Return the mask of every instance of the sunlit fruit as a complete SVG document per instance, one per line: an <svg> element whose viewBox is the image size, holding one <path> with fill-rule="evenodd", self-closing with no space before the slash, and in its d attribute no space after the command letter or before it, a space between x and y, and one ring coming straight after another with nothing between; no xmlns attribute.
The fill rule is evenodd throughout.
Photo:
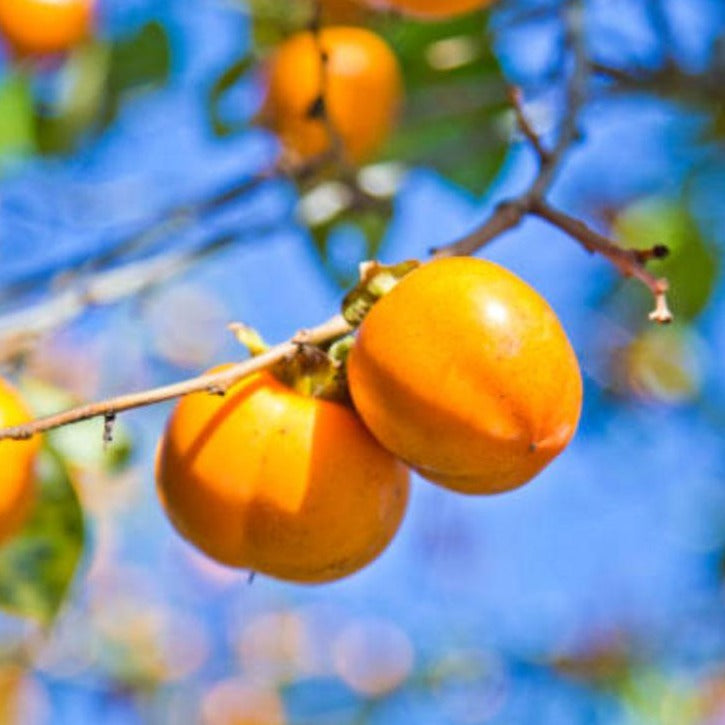
<svg viewBox="0 0 725 725"><path fill-rule="evenodd" d="M491 5L495 0L361 0L376 8L390 10L423 18L443 19L471 12Z"/></svg>
<svg viewBox="0 0 725 725"><path fill-rule="evenodd" d="M24 441L6 440L0 441L0 541L4 540L17 531L25 520L33 497L33 486L35 462L40 444L38 436ZM0 379L0 427L8 427L18 425L27 421L32 417L19 395L8 383Z"/></svg>
<svg viewBox="0 0 725 725"><path fill-rule="evenodd" d="M375 559L389 544L402 521L407 503L409 482L406 468L376 442L352 410L344 405L304 395L279 382L272 374L264 371L236 383L223 397L200 393L182 399L173 412L157 453L156 473L159 495L172 523L185 538L220 563L258 571L283 580L312 583L330 581L349 575Z"/></svg>
<svg viewBox="0 0 725 725"><path fill-rule="evenodd" d="M356 408L373 435L387 448L427 478L449 488L466 493L494 493L514 488L527 482L565 448L576 430L582 401L582 383L577 360L558 318L541 296L518 277L496 264L473 258L453 258L429 262L409 274L374 306L363 322L348 361L349 388Z"/></svg>
<svg viewBox="0 0 725 725"><path fill-rule="evenodd" d="M261 118L277 134L288 152L303 159L309 159L330 150L338 139L343 154L351 161L362 162L375 154L386 140L394 124L402 95L402 80L396 57L381 38L364 28L348 27L326 27L316 35L310 32L295 34L278 48L268 65L268 88Z"/></svg>
<svg viewBox="0 0 725 725"><path fill-rule="evenodd" d="M95 0L0 0L0 32L16 51L25 54L53 54L68 50L79 44L92 31Z"/></svg>

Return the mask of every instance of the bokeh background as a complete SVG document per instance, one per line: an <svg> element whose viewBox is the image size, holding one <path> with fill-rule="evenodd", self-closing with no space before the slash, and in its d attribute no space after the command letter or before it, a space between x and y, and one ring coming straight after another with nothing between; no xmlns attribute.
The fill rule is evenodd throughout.
<svg viewBox="0 0 725 725"><path fill-rule="evenodd" d="M719 269L725 243L725 5L718 0L586 0L587 51L600 65L623 72L593 74L579 142L563 169L552 196L557 204L627 244L668 243L673 253L660 267L672 279L675 325L657 328L646 320L651 300L610 266L542 222L530 221L483 251L540 289L561 317L584 368L586 399L581 428L571 447L530 485L503 496L476 499L452 495L417 478L407 520L392 546L369 568L332 586L305 588L218 567L183 542L167 523L154 494L152 454L170 404L123 414L105 451L98 420L56 433L39 475L48 517L0 555L0 722L66 725L97 723L409 724L725 723L725 374L725 287ZM0 351L4 373L18 381L39 412L180 379L221 361L244 357L225 325L243 320L275 342L334 314L360 260L374 255L391 262L418 256L471 230L499 200L523 190L536 170L536 156L517 136L503 96L503 75L524 89L532 122L549 138L560 118L569 57L562 29L563 2L502 0L491 12L453 23L422 39L419 25L381 16L374 22L402 48L471 32L491 50L470 80L477 104L459 118L444 106L438 131L390 143L389 160L366 171L386 210L371 223L345 212L329 185L299 190L290 181L269 181L218 205L203 202L263 171L278 153L274 136L252 125L261 95L260 78L248 67L253 27L244 4L217 0L102 0L98 39L66 62L19 69L6 52L0 66ZM263 26L260 38L276 23L273 3L256 3ZM452 127L465 143L464 153L445 136Z"/></svg>

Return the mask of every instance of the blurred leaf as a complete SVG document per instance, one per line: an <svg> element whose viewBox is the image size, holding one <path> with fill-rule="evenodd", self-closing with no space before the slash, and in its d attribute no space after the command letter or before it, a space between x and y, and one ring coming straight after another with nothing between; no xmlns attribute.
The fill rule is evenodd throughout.
<svg viewBox="0 0 725 725"><path fill-rule="evenodd" d="M72 152L83 135L94 129L102 128L114 120L125 97L132 91L161 86L169 77L171 65L171 48L166 31L160 23L152 22L144 26L135 34L112 44L96 41L79 46L70 55L62 70L61 83L64 90L58 102L43 110L36 120L37 132L41 151L46 154L63 154Z"/></svg>
<svg viewBox="0 0 725 725"><path fill-rule="evenodd" d="M379 26L382 33L397 51L403 68L406 93L406 107L399 129L389 143L388 156L420 165L432 166L447 178L477 194L485 190L498 173L506 158L510 136L506 120L506 83L501 67L493 53L487 31L487 14L476 14L441 23L425 23L402 19L389 19Z"/></svg>
<svg viewBox="0 0 725 725"><path fill-rule="evenodd" d="M357 281L357 269L360 262L377 257L393 214L393 202L389 199L357 199L351 190L349 198L343 195L338 209L331 207L329 215L308 216L303 212L303 220L307 223L316 246L328 271L342 288L349 287ZM312 193L318 193L327 187L336 188L344 186L335 183L321 185ZM302 210L307 201L303 197Z"/></svg>
<svg viewBox="0 0 725 725"><path fill-rule="evenodd" d="M254 67L256 60L254 55L248 53L235 61L224 70L214 83L209 94L208 111L210 123L215 136L220 138L232 135L246 129L249 124L245 121L228 121L224 119L221 106L228 92Z"/></svg>
<svg viewBox="0 0 725 725"><path fill-rule="evenodd" d="M358 326L377 301L393 289L401 279L420 266L420 262L416 260L407 260L395 265L385 265L372 261L367 261L360 270L360 279L356 286L345 296L342 305L342 315L353 326Z"/></svg>
<svg viewBox="0 0 725 725"><path fill-rule="evenodd" d="M108 124L114 119L126 94L141 88L158 87L164 84L170 76L172 55L170 41L165 28L161 23L153 21L146 24L136 33L115 43L112 48L107 86L107 102L104 123Z"/></svg>
<svg viewBox="0 0 725 725"><path fill-rule="evenodd" d="M66 469L58 454L47 448L41 453L37 483L36 502L27 522L19 534L0 548L0 608L19 616L35 619L46 625L55 617L68 591L80 561L84 543L84 524L82 510Z"/></svg>
<svg viewBox="0 0 725 725"><path fill-rule="evenodd" d="M615 351L613 361L614 388L620 392L631 393L646 400L654 400L673 405L691 402L700 393L703 379L703 343L688 326L677 324L669 326L648 326L627 345Z"/></svg>
<svg viewBox="0 0 725 725"><path fill-rule="evenodd" d="M78 468L90 469L111 473L119 473L129 464L133 451L133 440L127 427L117 418L113 425L113 442L104 446L102 438L103 423L96 419L92 419L69 426L62 427L47 433L46 438L66 463ZM26 377L22 382L22 390L23 396L37 417L50 415L79 404L79 400L65 390L38 379Z"/></svg>
<svg viewBox="0 0 725 725"><path fill-rule="evenodd" d="M69 57L62 71L62 84L65 90L57 105L37 117L36 122L39 147L43 154L61 154L73 151L82 135L94 127L103 108L111 54L110 48L106 43L92 42L76 48Z"/></svg>
<svg viewBox="0 0 725 725"><path fill-rule="evenodd" d="M253 21L254 44L257 49L263 50L275 47L285 38L292 33L309 26L314 17L314 0L248 0L249 11Z"/></svg>
<svg viewBox="0 0 725 725"><path fill-rule="evenodd" d="M624 246L635 249L648 249L657 244L665 244L671 252L666 259L651 261L647 267L656 275L666 277L670 283L670 303L676 318L680 320L690 320L696 317L706 306L714 290L719 270L718 259L712 247L705 241L692 214L681 200L662 197L651 197L632 204L619 215L614 226L615 234ZM651 304L648 293L638 285L631 285L632 293L641 296L643 306Z"/></svg>
<svg viewBox="0 0 725 725"><path fill-rule="evenodd" d="M7 157L22 156L33 153L36 146L33 121L34 112L31 87L27 77L21 74L9 74L0 81L0 167Z"/></svg>
<svg viewBox="0 0 725 725"><path fill-rule="evenodd" d="M669 677L660 671L639 669L630 673L630 677L622 682L618 694L626 708L629 722L643 723L641 725L702 725L702 704L697 692L688 680Z"/></svg>

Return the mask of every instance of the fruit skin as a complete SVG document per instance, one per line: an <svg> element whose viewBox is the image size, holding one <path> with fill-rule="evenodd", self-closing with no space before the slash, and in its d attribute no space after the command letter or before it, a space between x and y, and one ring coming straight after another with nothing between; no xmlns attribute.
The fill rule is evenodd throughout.
<svg viewBox="0 0 725 725"><path fill-rule="evenodd" d="M444 19L471 12L491 5L496 0L361 0L376 8L392 10L426 19Z"/></svg>
<svg viewBox="0 0 725 725"><path fill-rule="evenodd" d="M473 258L452 258L428 262L409 274L373 307L362 324L348 360L348 381L355 407L370 430L383 445L430 480L462 493L487 494L510 490L527 482L564 449L575 432L582 404L582 382L576 357L554 312L537 292L509 271L493 263Z"/></svg>
<svg viewBox="0 0 725 725"><path fill-rule="evenodd" d="M79 44L91 31L94 20L95 0L0 0L0 32L17 53L32 55L47 55L66 51Z"/></svg>
<svg viewBox="0 0 725 725"><path fill-rule="evenodd" d="M381 38L364 28L339 26L325 28L319 32L319 42L327 55L324 89L328 116L340 137L344 153L350 161L360 163L374 155L387 138L395 122L402 95L402 78L396 57ZM287 151L303 159L309 159L330 149L330 137L324 119L313 117L315 102L319 100L323 86L320 50L312 32L302 32L292 36L277 49L268 67L268 87L261 120L277 133Z"/></svg>
<svg viewBox="0 0 725 725"><path fill-rule="evenodd" d="M34 468L40 445L39 436L24 441L6 440L0 441L0 542L9 538L20 528L25 521L29 512L33 497ZM21 424L29 420L31 416L17 391L7 382L0 378L0 427L7 427Z"/></svg>
<svg viewBox="0 0 725 725"><path fill-rule="evenodd" d="M376 442L352 410L343 405L302 395L280 383L267 371L239 381L223 397L200 393L182 399L173 412L157 453L156 477L159 496L173 524L184 537L217 561L232 566L248 568L280 579L304 583L320 583L344 577L368 564L386 548L403 520L409 493L408 470Z"/></svg>

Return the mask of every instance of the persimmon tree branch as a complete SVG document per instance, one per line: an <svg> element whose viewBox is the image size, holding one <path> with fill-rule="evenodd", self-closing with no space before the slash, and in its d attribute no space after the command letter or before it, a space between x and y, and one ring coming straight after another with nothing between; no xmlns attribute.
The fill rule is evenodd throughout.
<svg viewBox="0 0 725 725"><path fill-rule="evenodd" d="M613 263L623 275L636 278L648 287L655 299L655 307L649 318L662 324L673 320L667 302L668 282L663 279L659 279L647 270L646 263L650 259L667 255L667 249L659 245L651 250L637 251L624 249L580 221L553 207L546 198L568 153L579 138L579 115L586 101L590 67L585 44L584 5L578 0L574 0L567 9L566 40L572 54L573 66L567 86L566 108L556 142L551 150L547 148L526 115L520 90L515 88L510 91L509 96L519 128L536 153L539 163L538 171L528 188L518 196L499 203L490 216L475 230L452 244L433 250L434 258L473 254L504 233L516 227L528 216L536 216L559 228L592 253L598 253Z"/></svg>
<svg viewBox="0 0 725 725"><path fill-rule="evenodd" d="M197 224L231 204L246 198L269 182L283 180L304 181L329 163L331 156L329 152L302 161L292 162L287 159L279 159L274 163L245 178L240 178L214 190L207 196L168 207L144 222L141 228L129 235L122 236L113 245L97 254L85 257L72 271L59 275L64 286L68 286L71 281L104 269L130 255L148 251L159 243L193 224ZM24 293L36 290L38 286L49 278L54 282L55 276L31 271L27 276L16 279L3 287L2 298L15 298Z"/></svg>
<svg viewBox="0 0 725 725"><path fill-rule="evenodd" d="M646 269L645 262L650 259L665 257L668 253L667 248L659 244L649 250L634 250L622 248L581 221L555 208L542 199L532 199L530 213L543 219L564 232L577 241L590 253L598 253L614 264L623 276L635 278L647 286L655 299L655 308L649 315L650 319L659 323L670 323L673 318L667 302L668 283L666 279L659 278Z"/></svg>
<svg viewBox="0 0 725 725"><path fill-rule="evenodd" d="M220 372L198 376L173 384L141 392L121 396L81 406L20 425L0 429L0 440L7 439L24 440L38 434L71 424L102 416L107 422L123 411L148 406L198 392L206 392L210 394L224 394L229 387L241 379L261 370L268 368L287 357L294 356L305 345L321 345L335 340L351 332L352 328L341 315L337 315L318 326L301 332L289 340L273 347L259 355L233 365Z"/></svg>

